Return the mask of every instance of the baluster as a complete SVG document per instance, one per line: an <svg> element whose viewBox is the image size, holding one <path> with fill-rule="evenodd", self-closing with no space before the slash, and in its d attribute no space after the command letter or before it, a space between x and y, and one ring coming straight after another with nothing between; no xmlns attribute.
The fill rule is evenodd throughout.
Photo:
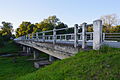
<svg viewBox="0 0 120 80"><path fill-rule="evenodd" d="M74 29L74 47L76 48L78 45L78 24L75 24Z"/></svg>

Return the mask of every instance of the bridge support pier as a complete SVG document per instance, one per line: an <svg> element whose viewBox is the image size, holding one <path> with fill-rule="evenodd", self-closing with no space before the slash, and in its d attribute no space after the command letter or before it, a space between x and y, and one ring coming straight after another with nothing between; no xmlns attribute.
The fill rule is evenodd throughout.
<svg viewBox="0 0 120 80"><path fill-rule="evenodd" d="M30 55L32 51L30 47L26 47L26 51L28 55L29 54Z"/></svg>
<svg viewBox="0 0 120 80"><path fill-rule="evenodd" d="M55 60L55 58L53 56L49 55L49 61L51 62Z"/></svg>
<svg viewBox="0 0 120 80"><path fill-rule="evenodd" d="M22 47L23 52L26 52L26 48L27 47L23 46Z"/></svg>
<svg viewBox="0 0 120 80"><path fill-rule="evenodd" d="M39 54L37 50L34 50L33 53L34 60L38 59L39 58Z"/></svg>

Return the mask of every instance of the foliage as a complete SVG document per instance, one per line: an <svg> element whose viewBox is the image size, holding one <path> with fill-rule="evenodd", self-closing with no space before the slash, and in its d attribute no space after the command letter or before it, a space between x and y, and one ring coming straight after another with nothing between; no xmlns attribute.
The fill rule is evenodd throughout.
<svg viewBox="0 0 120 80"><path fill-rule="evenodd" d="M107 15L101 16L101 19L103 23L103 32L108 33L115 33L120 32L120 25L117 24L119 24L119 20L116 14L109 14L111 15ZM93 26L88 26L87 29L88 32L93 32Z"/></svg>
<svg viewBox="0 0 120 80"><path fill-rule="evenodd" d="M109 27L103 26L103 32L108 33L120 33L120 25L116 26Z"/></svg>
<svg viewBox="0 0 120 80"><path fill-rule="evenodd" d="M79 54L70 58L59 61L57 61L51 65L44 68L40 69L37 71L21 77L16 80L119 80L120 78L120 49L118 49L107 47L105 47L98 51L90 50L92 51L83 51L79 52Z"/></svg>
<svg viewBox="0 0 120 80"><path fill-rule="evenodd" d="M93 32L93 27L92 26L88 26L87 29L88 32Z"/></svg>
<svg viewBox="0 0 120 80"><path fill-rule="evenodd" d="M114 24L115 26L119 24L119 20L116 14L109 14L111 15L107 15L101 16L101 20L102 20L104 26L108 27L112 27Z"/></svg>
<svg viewBox="0 0 120 80"><path fill-rule="evenodd" d="M106 33L120 33L120 25L115 26L107 27L103 25L103 30L102 31ZM93 26L88 26L87 29L88 32L93 32Z"/></svg>
<svg viewBox="0 0 120 80"><path fill-rule="evenodd" d="M19 48L13 41L7 41L9 42L5 42L4 47L2 44L2 47L0 49L0 54L3 53L13 53L18 52Z"/></svg>
<svg viewBox="0 0 120 80"><path fill-rule="evenodd" d="M4 44L3 43L3 37L0 33L0 46L1 48Z"/></svg>
<svg viewBox="0 0 120 80"><path fill-rule="evenodd" d="M30 27L29 25L31 25L31 23L30 22L22 22L19 27L19 28L17 28L17 30L16 30L16 35L17 37L20 37L20 36L26 35L28 32L27 32L28 30L27 29ZM28 27L29 26L29 27ZM28 27L28 28L27 27ZM30 29L29 30L30 30Z"/></svg>
<svg viewBox="0 0 120 80"><path fill-rule="evenodd" d="M0 33L0 37L5 41L9 41L11 39L12 35L13 27L11 23L7 22L2 21L4 22L2 22L3 26L1 28Z"/></svg>
<svg viewBox="0 0 120 80"><path fill-rule="evenodd" d="M16 37L19 37L30 33L41 32L42 31L53 30L53 28L58 28L56 29L60 28L64 28L68 26L66 25L59 20L56 16L50 16L46 19L45 19L39 23L32 24L29 22L22 22L22 24L20 24L19 28L16 29Z"/></svg>

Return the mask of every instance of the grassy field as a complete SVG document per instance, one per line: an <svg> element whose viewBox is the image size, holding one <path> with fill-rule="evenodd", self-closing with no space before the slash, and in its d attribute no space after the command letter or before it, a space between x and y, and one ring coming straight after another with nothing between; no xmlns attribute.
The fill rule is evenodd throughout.
<svg viewBox="0 0 120 80"><path fill-rule="evenodd" d="M33 66L33 62L29 61L26 60L29 59L33 58L33 56L19 56L15 55L18 54L16 53L20 51L20 47L13 42L14 41L8 41L10 42L6 42L4 46L0 47L0 54L9 54L7 53L12 54L14 54L13 57L0 57L0 80L16 80L16 79L29 73L31 73L37 70L37 68L36 70ZM47 58L49 58L47 57L49 56L44 53L40 52L40 56L38 57L44 58L42 57Z"/></svg>
<svg viewBox="0 0 120 80"><path fill-rule="evenodd" d="M90 50L92 51L83 51L79 52L76 56L66 59L59 61L54 62L53 64L46 67L38 70L32 73L30 73L24 76L22 76L16 79L17 80L120 80L120 49L111 48L107 47L104 47L104 48L98 51Z"/></svg>
<svg viewBox="0 0 120 80"><path fill-rule="evenodd" d="M15 79L21 76L23 76L27 74L35 71L36 70L33 66L33 63L29 61L27 61L25 60L29 57L17 57L16 60L16 64L13 60L14 57L0 57L0 80L17 80Z"/></svg>
<svg viewBox="0 0 120 80"><path fill-rule="evenodd" d="M4 54L9 53L14 53L18 52L20 48L12 41L8 41L10 42L6 42L4 46L0 47L0 54L6 53Z"/></svg>

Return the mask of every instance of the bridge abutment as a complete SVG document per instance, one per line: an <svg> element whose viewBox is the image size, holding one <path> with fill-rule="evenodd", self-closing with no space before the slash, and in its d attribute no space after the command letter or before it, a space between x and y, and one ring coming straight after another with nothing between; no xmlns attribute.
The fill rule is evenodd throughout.
<svg viewBox="0 0 120 80"><path fill-rule="evenodd" d="M24 46L22 46L22 51L25 52L26 52L26 47Z"/></svg>
<svg viewBox="0 0 120 80"><path fill-rule="evenodd" d="M33 51L33 56L34 60L38 59L39 57L39 52L36 50Z"/></svg>

